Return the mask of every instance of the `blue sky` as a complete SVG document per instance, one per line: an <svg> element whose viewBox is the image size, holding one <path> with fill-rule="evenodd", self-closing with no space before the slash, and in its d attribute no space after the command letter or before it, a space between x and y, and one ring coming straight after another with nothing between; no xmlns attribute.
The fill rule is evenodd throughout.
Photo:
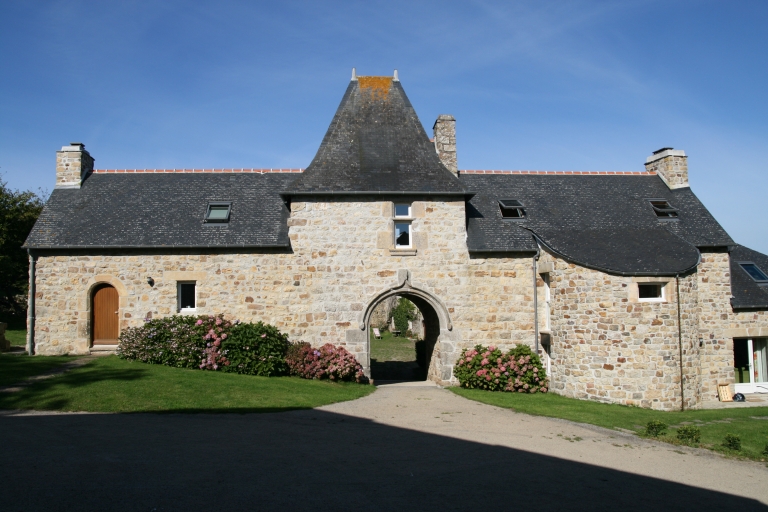
<svg viewBox="0 0 768 512"><path fill-rule="evenodd" d="M484 1L244 2L217 1L109 2L61 0L0 2L0 173L13 189L53 189L56 150L72 141L84 142L100 168L305 167L314 155L346 87L353 65L361 75L389 75L397 67L404 87L429 134L438 114L449 113L457 118L458 160L460 169L642 170L646 156L665 145L687 151L692 189L737 242L768 254L768 96L768 1Z"/></svg>

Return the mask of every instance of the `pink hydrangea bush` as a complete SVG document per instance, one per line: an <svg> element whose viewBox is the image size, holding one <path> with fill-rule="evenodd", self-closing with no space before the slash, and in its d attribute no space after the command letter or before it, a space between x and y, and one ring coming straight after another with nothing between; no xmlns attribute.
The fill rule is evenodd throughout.
<svg viewBox="0 0 768 512"><path fill-rule="evenodd" d="M351 353L342 347L337 347L331 344L326 344L318 348L313 348L309 343L299 342L291 345L287 352L286 359L291 374L305 379L329 379L335 381L354 381L358 383L364 383L368 381L363 372L363 368Z"/></svg>
<svg viewBox="0 0 768 512"><path fill-rule="evenodd" d="M224 319L222 314L217 315L199 316L195 324L197 331L201 334L205 344L202 360L199 366L200 369L209 370L216 370L231 365L223 351L221 345L227 338L232 327L232 322Z"/></svg>
<svg viewBox="0 0 768 512"><path fill-rule="evenodd" d="M506 391L530 393L547 392L547 378L539 356L533 353L527 345L518 345L505 354L495 346L485 347L477 344L474 348L463 350L454 368L454 374L460 383L461 387L487 390L492 391Z"/></svg>

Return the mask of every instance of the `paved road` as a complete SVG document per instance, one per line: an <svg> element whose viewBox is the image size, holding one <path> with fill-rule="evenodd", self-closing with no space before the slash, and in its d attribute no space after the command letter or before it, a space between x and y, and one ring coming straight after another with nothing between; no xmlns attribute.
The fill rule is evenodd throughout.
<svg viewBox="0 0 768 512"><path fill-rule="evenodd" d="M132 415L66 414L0 415L0 510L158 510L476 510L480 509L579 510L768 510L768 470L764 465L728 460L708 452L643 441L617 433L556 420L528 416L466 400L445 390L428 386L383 386L367 398L312 410L267 414L138 414Z"/></svg>

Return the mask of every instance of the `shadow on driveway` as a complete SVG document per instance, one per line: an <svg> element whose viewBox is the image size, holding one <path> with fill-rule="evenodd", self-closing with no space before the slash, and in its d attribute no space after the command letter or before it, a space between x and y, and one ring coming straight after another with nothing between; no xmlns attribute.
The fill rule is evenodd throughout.
<svg viewBox="0 0 768 512"><path fill-rule="evenodd" d="M309 410L272 414L221 415L207 414L173 414L0 416L0 479L5 489L0 507L4 511L39 510L320 510L576 510L767 510L760 502L675 483L508 448L465 441L378 424L371 421L318 410Z"/></svg>

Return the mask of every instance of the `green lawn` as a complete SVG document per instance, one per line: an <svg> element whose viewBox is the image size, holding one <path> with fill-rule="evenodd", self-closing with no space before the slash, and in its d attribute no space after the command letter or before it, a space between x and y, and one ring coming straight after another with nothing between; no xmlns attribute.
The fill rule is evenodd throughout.
<svg viewBox="0 0 768 512"><path fill-rule="evenodd" d="M11 346L19 346L24 347L26 344L26 319L11 317L9 318L4 318L0 319L0 322L9 324L4 336L10 341Z"/></svg>
<svg viewBox="0 0 768 512"><path fill-rule="evenodd" d="M670 426L666 435L658 439L676 443L675 428L684 424L698 426L701 430L703 447L756 460L768 460L768 456L762 452L768 447L768 407L743 408L666 412L626 406L600 403L563 397L552 393L534 394L492 392L454 387L451 391L466 398L528 414L559 418L613 429L620 428L642 433L650 420L659 420ZM729 433L739 436L742 443L742 451L736 453L722 447L724 436Z"/></svg>
<svg viewBox="0 0 768 512"><path fill-rule="evenodd" d="M66 356L48 357L30 357L23 353L19 354L4 354L0 355L0 388L18 383L30 377L48 372L50 370L66 362L71 361L76 358Z"/></svg>
<svg viewBox="0 0 768 512"><path fill-rule="evenodd" d="M376 389L372 386L349 383L336 383L301 379L293 377L260 377L196 370L188 370L121 360L114 356L98 358L86 365L56 377L39 382L17 393L0 394L0 409L20 409L103 412L274 412L295 409L305 409L366 396Z"/></svg>
<svg viewBox="0 0 768 512"><path fill-rule="evenodd" d="M395 336L390 331L381 331L382 339L376 339L371 332L371 358L380 361L416 361L415 342L407 338Z"/></svg>

